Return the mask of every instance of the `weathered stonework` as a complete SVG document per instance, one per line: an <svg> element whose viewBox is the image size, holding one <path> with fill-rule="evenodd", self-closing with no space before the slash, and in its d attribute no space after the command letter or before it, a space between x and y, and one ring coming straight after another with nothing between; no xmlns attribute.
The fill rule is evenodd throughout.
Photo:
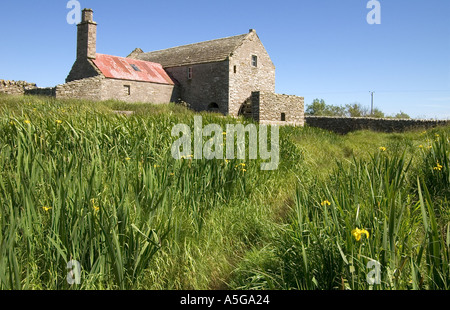
<svg viewBox="0 0 450 310"><path fill-rule="evenodd" d="M99 75L99 76L88 78L72 81L62 85L58 85L55 92L56 98L67 99L73 99L73 98L85 100L100 101L102 100L101 94L102 82L105 78Z"/></svg>
<svg viewBox="0 0 450 310"><path fill-rule="evenodd" d="M261 92L252 92L251 101L253 113L253 117L255 121L268 124L281 125L304 126L304 98L295 96L276 94L272 92Z"/></svg>
<svg viewBox="0 0 450 310"><path fill-rule="evenodd" d="M130 103L137 102L159 104L163 104L176 101L176 93L173 85L151 83L136 81L131 81L111 79L103 79L101 83L101 100L118 100Z"/></svg>
<svg viewBox="0 0 450 310"><path fill-rule="evenodd" d="M137 48L126 58L96 53L97 24L93 21L93 11L85 8L82 13L82 22L78 24L77 41L77 57L64 85L46 89L34 89L29 93L55 96L59 98L73 98L100 101L113 99L128 102L147 102L156 104L174 102L182 103L197 111L208 111L219 112L225 115L253 117L256 121L304 126L304 99L300 97L275 94L275 66L254 29L245 34L197 43L146 53Z"/></svg>
<svg viewBox="0 0 450 310"><path fill-rule="evenodd" d="M251 96L253 91L270 92L275 93L275 67L262 43L254 30L251 30L246 39L234 52L229 61L229 101L228 114L237 117L242 106ZM257 56L257 67L253 66L252 61L252 56Z"/></svg>
<svg viewBox="0 0 450 310"><path fill-rule="evenodd" d="M13 95L24 95L27 90L35 89L37 88L36 84L23 81L0 80L0 93L3 93Z"/></svg>
<svg viewBox="0 0 450 310"><path fill-rule="evenodd" d="M131 103L138 102L159 104L173 102L174 86L170 85L132 81L110 79L100 75L99 76L73 81L56 87L56 97L68 99L73 98L96 101L114 100L118 100Z"/></svg>
<svg viewBox="0 0 450 310"><path fill-rule="evenodd" d="M205 63L186 66L182 66L165 68L169 75L177 81L179 85L179 99L189 104L192 109L196 111L202 111L211 110L211 105L217 104L220 113L227 114L229 98L228 93L228 61ZM189 70L193 74L189 76Z"/></svg>
<svg viewBox="0 0 450 310"><path fill-rule="evenodd" d="M438 126L450 125L450 120L429 120L407 119L364 118L331 117L306 116L306 124L311 127L316 127L342 134L346 134L350 132L361 130L368 130L391 133L394 132L399 132L419 128L432 128Z"/></svg>

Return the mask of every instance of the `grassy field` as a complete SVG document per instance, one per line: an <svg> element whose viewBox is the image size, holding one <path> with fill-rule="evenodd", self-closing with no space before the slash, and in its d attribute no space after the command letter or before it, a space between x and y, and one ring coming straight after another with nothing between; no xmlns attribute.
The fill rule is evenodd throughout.
<svg viewBox="0 0 450 310"><path fill-rule="evenodd" d="M160 106L114 102L59 101L49 98L0 96L0 289L149 289L153 290L204 289L325 289L385 289L450 289L450 207L449 127L396 134L387 134L364 131L341 136L318 129L285 127L280 129L280 165L277 171L260 171L260 160L174 160L171 155L172 127L179 122L193 126L193 113L177 105ZM79 285L69 285L67 264L74 259L81 264L81 281ZM248 121L204 113L202 122L222 125ZM112 110L133 110L135 114L129 117L114 114Z"/></svg>

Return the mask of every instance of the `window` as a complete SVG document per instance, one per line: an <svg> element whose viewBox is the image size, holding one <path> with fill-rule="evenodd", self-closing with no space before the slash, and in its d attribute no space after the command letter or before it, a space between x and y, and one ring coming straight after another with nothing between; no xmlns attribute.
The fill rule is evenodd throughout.
<svg viewBox="0 0 450 310"><path fill-rule="evenodd" d="M281 121L285 122L286 120L286 114L285 113L281 113Z"/></svg>
<svg viewBox="0 0 450 310"><path fill-rule="evenodd" d="M258 67L258 57L255 55L253 55L252 58L252 66L254 67Z"/></svg>
<svg viewBox="0 0 450 310"><path fill-rule="evenodd" d="M131 86L129 85L124 85L124 87L125 95L130 96L131 94Z"/></svg>
<svg viewBox="0 0 450 310"><path fill-rule="evenodd" d="M189 67L188 70L188 79L191 80L193 76L193 71L192 67Z"/></svg>
<svg viewBox="0 0 450 310"><path fill-rule="evenodd" d="M234 69L235 70L233 70L236 75L237 71L237 66L235 64Z"/></svg>
<svg viewBox="0 0 450 310"><path fill-rule="evenodd" d="M141 71L135 64L130 64L133 69L138 72L142 72Z"/></svg>

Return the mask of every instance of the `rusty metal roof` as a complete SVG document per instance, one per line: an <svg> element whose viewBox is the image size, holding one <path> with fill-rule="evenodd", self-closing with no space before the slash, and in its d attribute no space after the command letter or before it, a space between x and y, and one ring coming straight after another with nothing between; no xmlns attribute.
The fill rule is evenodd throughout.
<svg viewBox="0 0 450 310"><path fill-rule="evenodd" d="M161 64L146 61L101 54L96 53L96 59L92 60L105 77L109 78L157 83L174 85L174 82L163 68Z"/></svg>

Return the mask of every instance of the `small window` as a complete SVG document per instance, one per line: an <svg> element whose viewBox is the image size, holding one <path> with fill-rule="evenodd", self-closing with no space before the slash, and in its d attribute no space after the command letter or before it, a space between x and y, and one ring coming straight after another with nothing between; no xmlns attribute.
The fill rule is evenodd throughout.
<svg viewBox="0 0 450 310"><path fill-rule="evenodd" d="M235 64L234 69L235 70L233 70L236 75L237 71L237 66Z"/></svg>
<svg viewBox="0 0 450 310"><path fill-rule="evenodd" d="M255 55L253 55L252 58L252 66L254 67L258 67L258 57Z"/></svg>
<svg viewBox="0 0 450 310"><path fill-rule="evenodd" d="M124 85L124 87L125 95L130 96L131 94L131 86L129 85Z"/></svg>
<svg viewBox="0 0 450 310"><path fill-rule="evenodd" d="M281 113L281 121L285 122L286 120L286 114L285 113Z"/></svg>
<svg viewBox="0 0 450 310"><path fill-rule="evenodd" d="M135 71L140 72L142 71L134 64L131 64L131 66Z"/></svg>
<svg viewBox="0 0 450 310"><path fill-rule="evenodd" d="M188 70L188 78L190 81L193 77L193 71L192 67L189 67Z"/></svg>

